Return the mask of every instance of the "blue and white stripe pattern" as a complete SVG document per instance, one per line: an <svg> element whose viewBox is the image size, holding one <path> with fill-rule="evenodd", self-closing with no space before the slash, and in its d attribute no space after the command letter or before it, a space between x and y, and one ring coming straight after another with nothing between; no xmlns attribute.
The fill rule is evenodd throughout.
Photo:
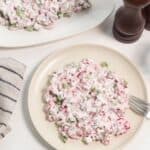
<svg viewBox="0 0 150 150"><path fill-rule="evenodd" d="M22 87L24 77L25 69L25 65L11 58L0 58L0 139L5 137L5 136L10 130L9 123L14 110L16 104L19 99L20 94Z"/></svg>

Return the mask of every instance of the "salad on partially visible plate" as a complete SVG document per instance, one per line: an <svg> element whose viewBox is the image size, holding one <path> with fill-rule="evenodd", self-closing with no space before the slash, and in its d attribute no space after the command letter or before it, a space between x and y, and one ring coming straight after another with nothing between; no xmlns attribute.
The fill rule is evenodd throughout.
<svg viewBox="0 0 150 150"><path fill-rule="evenodd" d="M38 30L42 28L51 29L54 24L61 18L63 17L70 16L74 13L76 13L85 9L89 8L92 4L87 0L1 0L0 3L0 25L8 26L9 29L25 29L29 31L31 31Z"/></svg>
<svg viewBox="0 0 150 150"><path fill-rule="evenodd" d="M6 37L4 38L0 38L0 47L10 47L8 48L17 47L22 47L36 45L54 41L66 38L75 35L93 28L100 24L110 15L114 8L114 0L105 0L0 0L0 33L1 37Z"/></svg>

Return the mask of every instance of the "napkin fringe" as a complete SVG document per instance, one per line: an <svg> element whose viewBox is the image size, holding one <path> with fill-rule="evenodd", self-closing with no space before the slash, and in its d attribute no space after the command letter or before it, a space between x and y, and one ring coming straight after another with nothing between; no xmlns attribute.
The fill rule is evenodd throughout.
<svg viewBox="0 0 150 150"><path fill-rule="evenodd" d="M3 139L11 130L11 128L5 124L2 123L2 125L0 125L0 139Z"/></svg>

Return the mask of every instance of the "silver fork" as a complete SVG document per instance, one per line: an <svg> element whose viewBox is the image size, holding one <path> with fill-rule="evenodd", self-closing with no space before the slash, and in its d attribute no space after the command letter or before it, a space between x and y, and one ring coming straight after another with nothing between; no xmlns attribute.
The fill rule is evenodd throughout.
<svg viewBox="0 0 150 150"><path fill-rule="evenodd" d="M134 96L130 96L129 99L129 105L131 110L140 115L144 116L148 119L150 119L150 103L148 103L139 98L138 98Z"/></svg>

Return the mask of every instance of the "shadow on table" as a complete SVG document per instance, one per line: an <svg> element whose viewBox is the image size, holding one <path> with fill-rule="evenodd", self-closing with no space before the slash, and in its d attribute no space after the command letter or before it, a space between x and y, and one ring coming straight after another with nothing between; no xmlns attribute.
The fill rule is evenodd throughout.
<svg viewBox="0 0 150 150"><path fill-rule="evenodd" d="M39 142L47 149L50 150L56 150L51 146L43 139L42 138L38 133L34 127L34 126L31 120L28 109L28 99L27 101L28 97L28 90L30 83L30 82L32 78L32 76L36 68L28 75L28 80L27 78L26 83L24 87L25 87L23 93L23 100L22 109L25 120L27 124L28 129L32 132L31 133L38 141Z"/></svg>
<svg viewBox="0 0 150 150"><path fill-rule="evenodd" d="M138 51L137 60L139 65L145 74L146 73L148 75L150 75L150 44L148 43L144 43L140 45L140 47L136 49Z"/></svg>
<svg viewBox="0 0 150 150"><path fill-rule="evenodd" d="M100 23L99 30L107 36L114 39L114 37L112 31L113 26L114 18L115 13L113 12L109 17L105 19L105 20L101 25Z"/></svg>

